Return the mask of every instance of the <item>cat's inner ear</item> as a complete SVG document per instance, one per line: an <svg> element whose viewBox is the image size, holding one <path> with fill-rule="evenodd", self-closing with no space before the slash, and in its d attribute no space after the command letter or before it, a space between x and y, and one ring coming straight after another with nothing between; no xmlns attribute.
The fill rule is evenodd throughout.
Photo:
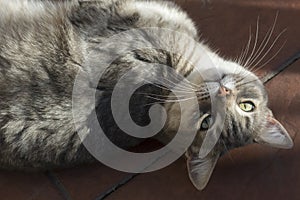
<svg viewBox="0 0 300 200"><path fill-rule="evenodd" d="M203 190L209 181L211 175L213 171L218 160L220 154L216 154L218 155L212 155L214 156L208 155L207 157L203 158L198 158L196 157L192 158L188 157L187 160L187 166L189 177L194 186L199 190Z"/></svg>
<svg viewBox="0 0 300 200"><path fill-rule="evenodd" d="M286 130L281 124L281 123L274 118L272 114L270 114L267 119L267 123L265 129L260 133L259 133L255 139L255 141L262 144L266 144L277 148L289 149L293 147L293 141L290 136Z"/></svg>

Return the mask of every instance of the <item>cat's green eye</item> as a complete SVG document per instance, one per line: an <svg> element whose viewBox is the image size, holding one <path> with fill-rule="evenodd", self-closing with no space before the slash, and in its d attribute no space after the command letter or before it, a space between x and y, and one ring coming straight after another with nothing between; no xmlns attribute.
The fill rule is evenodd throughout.
<svg viewBox="0 0 300 200"><path fill-rule="evenodd" d="M211 117L209 114L208 116L204 118L201 124L200 130L203 131L208 130L210 126L211 122Z"/></svg>
<svg viewBox="0 0 300 200"><path fill-rule="evenodd" d="M250 112L254 111L255 107L255 106L252 102L248 101L247 102L243 102L239 103L239 108L245 112Z"/></svg>

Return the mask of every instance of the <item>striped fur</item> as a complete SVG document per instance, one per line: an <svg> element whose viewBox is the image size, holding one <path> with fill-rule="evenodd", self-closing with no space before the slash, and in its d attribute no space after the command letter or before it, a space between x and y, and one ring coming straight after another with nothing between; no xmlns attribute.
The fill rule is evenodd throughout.
<svg viewBox="0 0 300 200"><path fill-rule="evenodd" d="M0 0L0 167L10 169L48 169L58 167L66 167L95 161L82 144L78 136L73 122L72 109L72 92L75 78L79 70L90 71L90 66L85 66L86 61L98 62L101 67L101 60L92 60L87 56L89 51L97 51L97 46L101 45L106 38L121 32L135 28L150 27L155 27L173 30L185 34L199 43L224 79L214 81L226 83L226 77L235 80L231 95L227 96L225 125L221 137L213 151L203 160L196 158L206 133L200 131L187 153L191 180L198 189L202 189L207 182L219 155L232 148L242 146L252 142L256 139L261 142L272 143L272 138L265 134L259 138L261 132L265 130L269 119L273 119L267 106L267 95L262 84L254 74L246 70L238 63L223 59L199 41L197 32L193 22L181 9L171 2L132 0L64 1L60 2L25 0ZM110 109L111 90L119 79L127 70L137 66L147 68L149 64L157 63L171 66L185 77L190 76L193 82L202 87L194 89L200 91L207 91L201 76L195 75L195 69L179 55L157 49L143 49L139 51L129 51L126 55L122 55L113 62L95 87L102 92L97 100L98 104L95 109L100 123L110 140L122 148L127 148L140 143L139 139L130 137L120 130L114 120ZM178 127L181 116L194 114L193 105L189 106L185 113L181 113L177 103L168 103L167 99L162 103L168 111L168 119L167 124L161 136L166 136L170 139ZM131 115L137 124L146 125L149 121L147 105L156 102L144 96L137 95L132 97ZM161 35L161 45L168 45L173 49L183 48L190 45L175 40L171 35ZM240 99L252 99L256 105L256 112L249 114L242 112L237 105ZM141 92L158 95L168 95L170 92L158 87L149 85L141 88ZM210 113L210 98L199 95L200 115ZM119 47L114 47L108 54L118 54ZM136 75L136 81L143 75L146 71ZM81 129L89 130L88 124ZM200 180L195 174L202 174ZM193 54L193 58L202 56ZM202 124L198 122L192 126Z"/></svg>

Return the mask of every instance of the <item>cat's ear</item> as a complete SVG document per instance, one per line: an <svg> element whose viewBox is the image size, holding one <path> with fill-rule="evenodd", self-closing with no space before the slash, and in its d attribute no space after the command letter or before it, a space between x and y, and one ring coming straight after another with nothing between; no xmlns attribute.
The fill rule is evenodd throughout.
<svg viewBox="0 0 300 200"><path fill-rule="evenodd" d="M189 177L194 186L199 190L203 190L209 181L211 175L213 171L218 160L220 154L216 154L218 155L212 155L214 156L208 155L207 157L203 158L197 158L199 157L192 158L188 158L187 161L187 166Z"/></svg>
<svg viewBox="0 0 300 200"><path fill-rule="evenodd" d="M267 118L267 123L265 129L260 133L258 135L255 139L255 141L262 144L266 144L277 148L289 149L293 147L293 141L290 136L286 130L281 124L281 123L274 118L272 113L270 112L269 116Z"/></svg>

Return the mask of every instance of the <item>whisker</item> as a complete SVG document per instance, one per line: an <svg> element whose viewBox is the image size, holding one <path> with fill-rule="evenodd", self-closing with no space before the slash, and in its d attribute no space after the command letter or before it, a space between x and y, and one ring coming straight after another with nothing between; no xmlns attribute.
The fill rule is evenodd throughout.
<svg viewBox="0 0 300 200"><path fill-rule="evenodd" d="M239 81L245 78L250 74L251 74L251 72L247 70L245 70L242 68L241 67L239 71L235 70L235 73L240 75L241 76L240 79L237 80Z"/></svg>
<svg viewBox="0 0 300 200"><path fill-rule="evenodd" d="M174 86L170 85L164 86L165 85L161 85L158 83L154 83L150 81L144 80L147 82L150 84L151 84L161 89L166 90L172 90L169 88L173 88L174 92L175 91L181 92L186 93L193 93L197 90L188 91L185 89L177 89L176 87L176 90L174 90L175 89ZM160 82L158 79L157 82ZM189 89L191 89L190 87ZM168 86L170 87L167 87Z"/></svg>
<svg viewBox="0 0 300 200"><path fill-rule="evenodd" d="M253 79L253 80L245 82L239 83L237 83L237 87L243 86L243 85L257 81L257 79Z"/></svg>
<svg viewBox="0 0 300 200"><path fill-rule="evenodd" d="M145 104L142 106L145 107L150 106L158 104L162 104L166 102L162 101L159 101L161 102L156 101L156 102Z"/></svg>
<svg viewBox="0 0 300 200"><path fill-rule="evenodd" d="M259 21L260 19L258 15L258 17L256 27L255 41L254 44L252 51L250 55L245 64L247 67L248 62L251 60L254 53L255 52L258 40L259 28Z"/></svg>
<svg viewBox="0 0 300 200"><path fill-rule="evenodd" d="M192 95L176 95L178 96L174 95L173 96L171 95L162 95L158 94L144 93L136 93L139 95L146 95L146 97L155 97L159 98L157 97L168 98L175 98L177 99L180 98L178 99L183 98L189 97Z"/></svg>
<svg viewBox="0 0 300 200"><path fill-rule="evenodd" d="M267 33L264 38L263 41L262 41L260 46L257 51L258 52L250 62L249 64L248 62L248 66L250 66L257 60L268 44L272 35L274 31L277 20L277 15L276 15L273 25L267 32Z"/></svg>
<svg viewBox="0 0 300 200"><path fill-rule="evenodd" d="M278 55L285 45L287 41L287 39L282 45L278 51L268 60L255 70L254 71L253 73L255 73L259 70L261 69L266 65Z"/></svg>
<svg viewBox="0 0 300 200"><path fill-rule="evenodd" d="M168 101L163 99L157 99L151 98L158 101L150 103L147 104L144 104L144 107L153 105L157 104L172 103L179 103L181 100L176 101L172 100ZM202 96L201 98L197 98L198 100L202 100L206 98L210 97L210 95L205 95L207 96ZM185 99L182 100L187 101L193 99L194 97L193 98Z"/></svg>
<svg viewBox="0 0 300 200"><path fill-rule="evenodd" d="M259 61L256 62L254 66L256 66L260 64L267 55L273 48L276 43L284 32L286 32L287 29L284 29L284 30L280 32L280 34L276 37L274 41L266 52ZM250 69L252 70L255 68L253 67ZM281 46L280 51L282 48Z"/></svg>
<svg viewBox="0 0 300 200"><path fill-rule="evenodd" d="M191 98L187 98L175 100L164 100L165 103L174 103L179 102L191 100L196 98L194 97L189 97ZM163 100L158 98L153 97L149 97L151 96L148 97L154 100Z"/></svg>
<svg viewBox="0 0 300 200"><path fill-rule="evenodd" d="M193 86L196 87L197 87L199 86L195 84L190 82L191 81L186 80L185 76L184 78L183 76L182 79L178 79L180 78L176 75L172 73L169 73L169 77L170 75L172 79L173 78L178 81L178 85L179 83L184 85L185 86L189 88Z"/></svg>
<svg viewBox="0 0 300 200"><path fill-rule="evenodd" d="M176 79L173 81L166 77L163 77L163 80L155 79L154 80L154 81L159 83L160 84L154 83L153 84L153 80L149 81L150 80L145 80L147 83L152 84L158 86L159 84L162 85L168 85L163 87L169 88L167 87L174 88L176 86L178 88L183 90L183 91L187 90L192 91L196 90L190 85L193 85L182 81L185 81L185 79L183 76L181 80L177 74L176 77L173 73L169 73L167 74L171 77L170 78ZM176 82L177 80L177 84ZM159 88L161 88L160 86ZM164 83L166 84L163 84Z"/></svg>
<svg viewBox="0 0 300 200"><path fill-rule="evenodd" d="M241 56L239 60L239 62L241 65L245 65L242 63L246 62L244 61L247 56L249 52L250 46L252 39L251 27L250 25L249 32L249 37L246 47Z"/></svg>
<svg viewBox="0 0 300 200"><path fill-rule="evenodd" d="M182 91L189 90L187 91L194 90L192 87L188 87L180 85L179 83L175 83L170 80L166 78L163 79L169 83L167 84L162 84L167 82L163 82L162 80L155 79L155 81L162 85L167 85L173 88L175 87L179 89L180 89L184 90Z"/></svg>

